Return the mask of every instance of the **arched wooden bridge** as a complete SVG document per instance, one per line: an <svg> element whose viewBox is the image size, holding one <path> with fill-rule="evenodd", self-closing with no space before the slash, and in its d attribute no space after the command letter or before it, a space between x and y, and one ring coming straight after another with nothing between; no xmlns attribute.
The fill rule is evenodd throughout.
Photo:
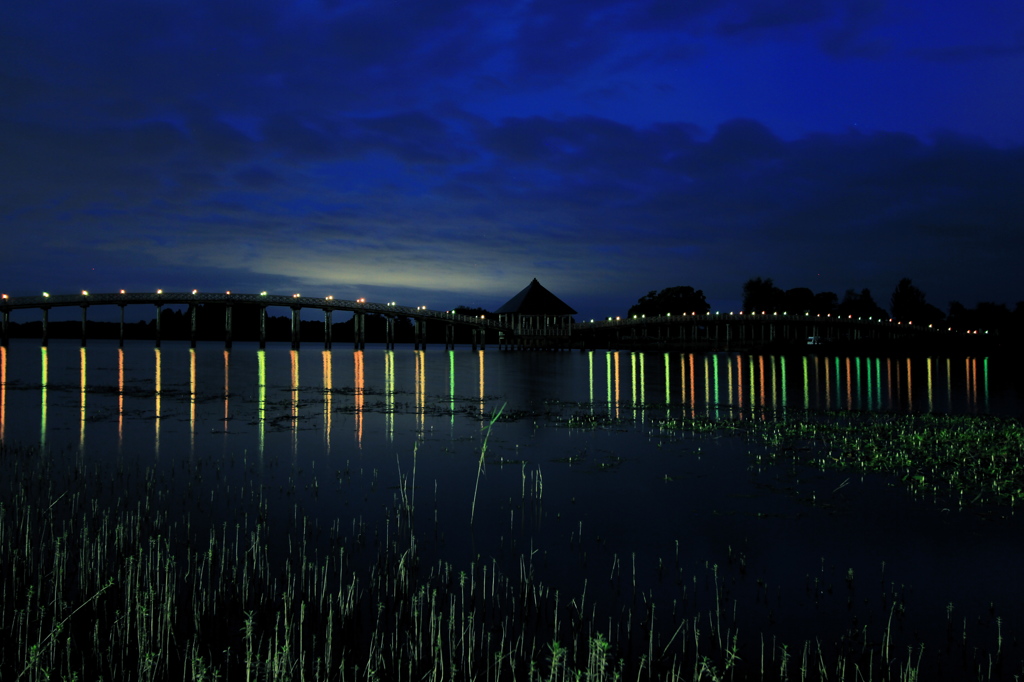
<svg viewBox="0 0 1024 682"><path fill-rule="evenodd" d="M809 346L841 344L886 343L919 340L945 340L965 338L980 333L956 331L949 328L883 319L836 315L742 312L671 315L652 317L617 318L576 324L572 330L578 341L588 348L643 347L663 347L712 350L741 350L769 346Z"/></svg>
<svg viewBox="0 0 1024 682"><path fill-rule="evenodd" d="M237 305L255 306L260 310L259 340L261 349L266 343L266 309L272 306L291 308L291 341L293 349L299 347L299 314L302 309L321 309L324 313L324 348L331 348L332 313L336 311L352 312L354 316L354 342L357 349L365 347L365 315L369 313L382 315L387 320L385 344L392 349L395 343L394 322L396 318L411 318L413 322L416 348L426 347L426 322L431 321L444 322L447 343L454 347L454 325L468 326L473 332L473 345L483 345L486 331L511 332L510 328L495 321L451 312L401 306L393 303L372 303L364 299L352 300L336 299L332 296L318 297L270 295L265 292L257 294L186 292L165 292L159 290L154 293L132 293L124 292L95 294L83 291L79 294L20 297L3 296L0 300L0 330L3 345L8 345L9 312L16 309L39 309L42 313L42 344L48 344L48 310L57 307L82 307L82 344L86 342L87 309L99 305L116 305L121 307L119 340L124 344L124 310L129 305L153 305L157 307L156 326L156 344L160 343L160 309L166 305L188 305L191 328L191 344L195 345L197 332L196 317L197 306L208 304L225 305L225 345L230 348L233 333L232 310Z"/></svg>
<svg viewBox="0 0 1024 682"><path fill-rule="evenodd" d="M526 339L522 331L500 321L417 307L353 300L292 295L186 292L158 292L152 293L89 293L0 298L0 342L8 344L10 311L21 309L39 309L42 317L42 344L48 344L48 310L58 307L80 307L82 312L82 344L86 342L87 311L90 306L115 305L121 308L119 337L122 345L125 337L124 312L127 305L152 305L156 307L156 344L160 343L160 311L164 305L188 305L193 347L197 336L196 313L198 306L208 304L224 305L225 346L231 347L233 333L232 312L235 305L258 307L260 348L266 345L266 311L269 306L291 308L291 347L299 348L299 314L302 309L318 309L324 312L324 344L329 349L332 343L332 312L353 312L355 349L366 347L365 314L377 314L386 318L385 346L394 348L396 318L407 318L414 321L414 342L416 349L425 348L427 322L443 323L446 348L454 347L454 327L461 326L471 329L473 349L484 346L488 331L498 337L499 346L511 348L663 348L705 350L742 350L767 346L802 346L832 343L891 342L917 339L958 338L980 332L958 332L948 329L890 320L831 315L771 313L712 313L623 318L574 323L567 329L531 329Z"/></svg>

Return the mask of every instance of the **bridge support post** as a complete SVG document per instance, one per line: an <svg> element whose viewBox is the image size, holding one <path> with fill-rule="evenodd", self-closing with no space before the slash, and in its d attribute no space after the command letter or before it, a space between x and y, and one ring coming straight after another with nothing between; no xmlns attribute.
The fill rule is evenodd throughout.
<svg viewBox="0 0 1024 682"><path fill-rule="evenodd" d="M155 337L155 347L159 348L161 345L161 322L162 304L156 304Z"/></svg>
<svg viewBox="0 0 1024 682"><path fill-rule="evenodd" d="M454 350L454 325L448 322L445 327L445 339L446 343L445 348L447 350Z"/></svg>
<svg viewBox="0 0 1024 682"><path fill-rule="evenodd" d="M300 324L299 313L302 307L296 306L291 306L291 350L298 350L300 347Z"/></svg>
<svg viewBox="0 0 1024 682"><path fill-rule="evenodd" d="M119 348L123 348L124 344L125 333L124 320L126 304L118 304L120 309L119 332Z"/></svg>
<svg viewBox="0 0 1024 682"><path fill-rule="evenodd" d="M49 337L48 334L48 307L44 306L42 309L42 334L41 345L44 347L48 346L48 341Z"/></svg>
<svg viewBox="0 0 1024 682"><path fill-rule="evenodd" d="M9 343L9 335L8 331L9 319L9 310L0 311L0 335L0 346L4 347L8 347Z"/></svg>
<svg viewBox="0 0 1024 682"><path fill-rule="evenodd" d="M390 315L387 316L385 316L386 328L385 333L386 337L385 341L387 350L395 350L395 317Z"/></svg>
<svg viewBox="0 0 1024 682"><path fill-rule="evenodd" d="M190 348L196 348L197 330L197 307L195 303L190 303L189 305L188 312L190 320Z"/></svg>
<svg viewBox="0 0 1024 682"><path fill-rule="evenodd" d="M426 350L426 320L417 318L415 321L414 332L414 344L415 350Z"/></svg>
<svg viewBox="0 0 1024 682"><path fill-rule="evenodd" d="M86 331L87 325L87 309L88 305L83 304L81 305L82 311L81 338L81 347L86 347L86 343L87 335Z"/></svg>
<svg viewBox="0 0 1024 682"><path fill-rule="evenodd" d="M230 350L232 346L232 336L233 332L232 315L232 306L230 303L225 306L225 349Z"/></svg>
<svg viewBox="0 0 1024 682"><path fill-rule="evenodd" d="M259 311L259 349L265 349L266 345L266 316L267 318L266 306L260 306Z"/></svg>
<svg viewBox="0 0 1024 682"><path fill-rule="evenodd" d="M331 350L332 346L332 309L324 309L324 350Z"/></svg>
<svg viewBox="0 0 1024 682"><path fill-rule="evenodd" d="M363 350L365 347L365 313L359 312L355 312L353 316L353 324L354 350Z"/></svg>
<svg viewBox="0 0 1024 682"><path fill-rule="evenodd" d="M479 345L479 350L485 350L485 339L486 332L483 328L473 327L472 330L472 350L476 351Z"/></svg>

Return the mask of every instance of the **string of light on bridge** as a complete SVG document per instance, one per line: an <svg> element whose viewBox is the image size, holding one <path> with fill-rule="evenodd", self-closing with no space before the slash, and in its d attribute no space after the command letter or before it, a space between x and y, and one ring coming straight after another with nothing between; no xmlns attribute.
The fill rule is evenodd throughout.
<svg viewBox="0 0 1024 682"><path fill-rule="evenodd" d="M625 320L620 316L608 317L603 322L610 322L628 324L634 324L638 321L647 320L646 315L634 316ZM732 317L747 315L753 317L760 315L765 317L772 316L778 317L781 313L762 311L760 313L740 311L739 313L729 312L728 315ZM721 319L722 313L698 313L694 311L690 313L682 313L682 317L699 318L699 317ZM876 323L887 323L899 325L904 325L903 321L870 317L865 321ZM370 307L378 306L394 308L397 314L399 307L396 302L392 301L384 304L368 304ZM415 306L415 312L427 313L432 312L437 313L443 311L429 311L428 306ZM988 334L988 330L964 330L965 334ZM8 294L2 293L0 298L2 302L15 301ZM843 320L842 316L837 315L833 318L832 313L827 313L823 316L827 319ZM350 302L358 304L367 304L366 298L361 297ZM650 320L666 320L672 317L671 312L664 315ZM323 296L324 301L335 302L334 295ZM86 299L90 294L88 290L81 290L81 296ZM293 293L290 298L297 299L303 298L301 293ZM44 291L41 296L46 299L51 298L51 293ZM268 291L260 291L259 297L269 297ZM196 297L200 294L199 289L192 289L191 294ZM130 295L126 290L122 289L118 291L120 295ZM164 295L164 289L156 289L156 295ZM603 323L591 319L589 324L598 325ZM442 313L453 315L457 314L453 309ZM782 317L791 317L788 312L781 312ZM226 290L224 296L232 296L231 290ZM849 321L855 320L851 314L845 318ZM913 326L913 321L906 321L906 326ZM479 319L486 320L486 315L479 315ZM928 328L935 329L934 324L927 324ZM858 317L857 321L865 322L864 318ZM821 318L823 314L816 314L816 318ZM953 327L947 327L947 331L953 331ZM805 312L804 316L809 318L810 314ZM467 319L471 316L459 316ZM134 295L145 295L143 294L130 294ZM1 308L4 303L0 303Z"/></svg>

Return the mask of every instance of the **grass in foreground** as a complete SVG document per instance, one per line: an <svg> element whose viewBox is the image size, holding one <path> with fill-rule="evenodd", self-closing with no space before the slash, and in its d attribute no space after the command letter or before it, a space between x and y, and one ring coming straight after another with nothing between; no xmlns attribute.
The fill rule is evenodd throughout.
<svg viewBox="0 0 1024 682"><path fill-rule="evenodd" d="M793 644L738 630L734 601L730 602L717 566L691 580L706 586L707 594L684 608L656 604L637 589L634 569L632 600L616 619L598 618L593 596L558 594L538 579L530 554L521 555L517 574L504 574L486 560L459 567L443 561L422 565L413 526L414 505L405 479L380 528L368 528L353 520L308 519L289 503L274 509L256 486L240 492L215 481L212 493L239 507L236 523L202 521L202 513L170 514L166 484L152 469L142 470L129 486L119 484L117 473L86 464L75 455L0 447L0 468L6 473L0 491L0 622L0 678L7 680L518 680L561 682L572 680L915 680L930 651L900 644L892 613L884 626ZM998 646L963 643L964 665L979 679L994 679L1011 666L1019 674L1022 665L1003 660L1001 634ZM318 543L313 527L331 529Z"/></svg>

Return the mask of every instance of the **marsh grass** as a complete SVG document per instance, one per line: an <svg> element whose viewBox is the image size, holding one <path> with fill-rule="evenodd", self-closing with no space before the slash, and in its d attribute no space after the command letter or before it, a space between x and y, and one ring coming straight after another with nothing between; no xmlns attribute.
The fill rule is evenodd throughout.
<svg viewBox="0 0 1024 682"><path fill-rule="evenodd" d="M91 464L75 453L0 446L0 567L0 680L516 680L562 682L573 680L917 680L930 651L901 629L905 603L898 594L882 590L887 618L804 641L780 642L774 634L743 630L743 610L761 606L740 602L732 592L746 559L727 566L707 565L695 575L677 556L658 559L657 577L633 557L615 557L606 587L568 595L545 585L531 549L520 551L514 562L481 557L463 564L424 560L415 523L417 452L407 473L397 466L397 493L383 517L367 525L362 518L320 519L307 515L293 498L271 499L260 485L231 486L215 460L190 462L183 482L155 467ZM1007 658L1001 628L979 643L964 620L962 631L950 608L947 648L977 680L1024 670ZM527 478L525 466L517 473L523 501L542 498L544 485L538 469ZM646 585L653 580L676 581L680 598L662 603ZM232 521L218 520L205 511L215 504L233 509ZM586 551L582 522L572 552Z"/></svg>
<svg viewBox="0 0 1024 682"><path fill-rule="evenodd" d="M769 446L774 457L798 457L822 468L884 473L896 476L915 494L958 505L1018 505L1024 496L1024 426L1018 420L988 416L957 416L934 414L910 414L831 412L821 413L788 414L783 418L740 425L747 434Z"/></svg>

